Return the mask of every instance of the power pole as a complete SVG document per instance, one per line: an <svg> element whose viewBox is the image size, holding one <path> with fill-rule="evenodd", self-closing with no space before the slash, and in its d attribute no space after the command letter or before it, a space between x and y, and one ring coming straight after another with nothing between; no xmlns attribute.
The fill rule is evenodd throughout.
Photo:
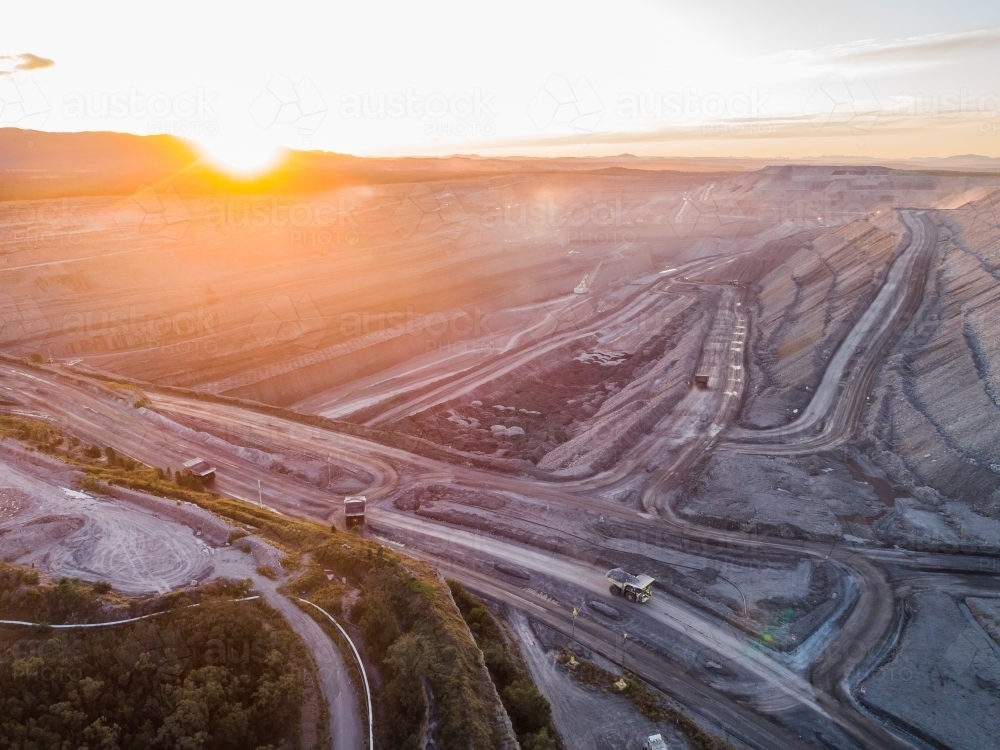
<svg viewBox="0 0 1000 750"><path fill-rule="evenodd" d="M622 635L622 657L621 661L622 671L622 677L624 680L626 669L625 670L626 661L626 651L627 633L623 632Z"/></svg>
<svg viewBox="0 0 1000 750"><path fill-rule="evenodd" d="M262 497L262 488L261 481L262 480L258 479L259 501L259 506L263 508Z"/></svg>
<svg viewBox="0 0 1000 750"><path fill-rule="evenodd" d="M579 613L575 606L572 611L572 631L571 642L575 643L575 625L576 619Z"/></svg>

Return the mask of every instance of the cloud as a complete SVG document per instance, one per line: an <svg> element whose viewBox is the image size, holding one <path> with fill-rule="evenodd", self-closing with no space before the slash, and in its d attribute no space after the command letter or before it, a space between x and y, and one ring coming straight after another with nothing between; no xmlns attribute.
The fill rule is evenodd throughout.
<svg viewBox="0 0 1000 750"><path fill-rule="evenodd" d="M31 53L25 53L18 56L21 62L14 68L17 70L25 71L50 67L55 64L53 60L35 55Z"/></svg>
<svg viewBox="0 0 1000 750"><path fill-rule="evenodd" d="M829 115L818 120L815 112L791 113L787 115L748 119L735 119L715 124L707 128L701 125L666 125L647 129L602 131L584 134L544 134L500 140L483 149L516 152L526 149L563 149L609 147L626 149L641 146L652 147L672 145L688 148L692 144L718 144L721 152L725 152L734 144L740 144L741 149L748 144L762 145L770 141L781 143L803 143L808 139L820 141L847 136L855 139L871 129L863 116L871 116L867 110L861 111L862 121L858 122L858 113L853 110L842 112L836 110L834 101L829 108ZM877 134L892 138L934 132L967 124L965 119L907 115L887 110L878 112Z"/></svg>
<svg viewBox="0 0 1000 750"><path fill-rule="evenodd" d="M880 40L871 39L805 50L791 50L762 58L761 62L774 64L789 63L805 65L835 65L870 68L938 64L961 61L976 53L1000 50L1000 29L980 29L971 31L934 34L900 39Z"/></svg>
<svg viewBox="0 0 1000 750"><path fill-rule="evenodd" d="M16 55L0 55L0 76L10 75L15 72L22 71L28 71L50 67L55 64L53 60L30 53L24 53Z"/></svg>

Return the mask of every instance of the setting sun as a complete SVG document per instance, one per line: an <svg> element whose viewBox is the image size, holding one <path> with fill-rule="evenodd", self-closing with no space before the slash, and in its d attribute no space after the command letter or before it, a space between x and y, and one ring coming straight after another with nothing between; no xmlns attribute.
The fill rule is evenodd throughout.
<svg viewBox="0 0 1000 750"><path fill-rule="evenodd" d="M199 144L203 155L213 166L235 177L255 177L273 168L285 157L286 149L248 138L237 138L227 139L220 137Z"/></svg>

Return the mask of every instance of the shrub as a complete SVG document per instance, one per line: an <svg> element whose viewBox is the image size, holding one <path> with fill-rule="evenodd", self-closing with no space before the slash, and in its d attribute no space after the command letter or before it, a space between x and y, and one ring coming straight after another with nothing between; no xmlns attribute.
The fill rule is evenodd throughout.
<svg viewBox="0 0 1000 750"><path fill-rule="evenodd" d="M536 686L527 680L517 680L503 690L502 697L515 730L519 735L537 732L547 727L551 721L551 707L547 700L538 690Z"/></svg>
<svg viewBox="0 0 1000 750"><path fill-rule="evenodd" d="M177 473L175 481L178 486L197 492L204 492L204 485L202 479L189 471L189 470Z"/></svg>
<svg viewBox="0 0 1000 750"><path fill-rule="evenodd" d="M547 728L543 728L536 734L529 734L520 742L522 750L557 750L557 745L554 739L550 737Z"/></svg>

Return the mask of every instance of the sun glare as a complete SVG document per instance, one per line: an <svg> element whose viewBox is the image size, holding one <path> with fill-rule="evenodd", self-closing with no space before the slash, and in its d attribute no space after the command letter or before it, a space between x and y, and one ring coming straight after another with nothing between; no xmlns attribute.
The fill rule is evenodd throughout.
<svg viewBox="0 0 1000 750"><path fill-rule="evenodd" d="M241 139L225 139L220 137L200 144L205 158L217 168L231 175L239 177L253 177L264 173L276 166L284 156L285 149L270 144Z"/></svg>

